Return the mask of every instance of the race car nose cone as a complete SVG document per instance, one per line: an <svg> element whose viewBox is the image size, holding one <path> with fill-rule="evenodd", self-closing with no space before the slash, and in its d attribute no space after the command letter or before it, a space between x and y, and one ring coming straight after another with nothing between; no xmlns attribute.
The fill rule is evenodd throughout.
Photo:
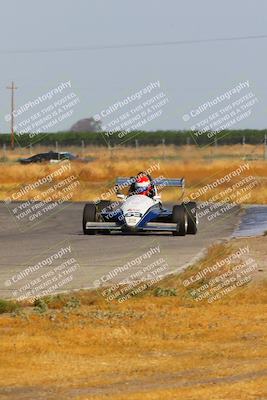
<svg viewBox="0 0 267 400"><path fill-rule="evenodd" d="M127 225L127 226L132 227L136 226L139 222L141 219L141 217L133 216L125 216L125 221Z"/></svg>

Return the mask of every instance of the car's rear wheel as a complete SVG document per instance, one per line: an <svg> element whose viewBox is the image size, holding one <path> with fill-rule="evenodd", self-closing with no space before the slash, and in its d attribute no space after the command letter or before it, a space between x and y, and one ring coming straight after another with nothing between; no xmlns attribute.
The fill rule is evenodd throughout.
<svg viewBox="0 0 267 400"><path fill-rule="evenodd" d="M198 222L197 217L197 204L194 202L189 202L185 204L186 212L187 212L188 220L187 234L196 234L197 232L197 226Z"/></svg>
<svg viewBox="0 0 267 400"><path fill-rule="evenodd" d="M96 205L93 203L88 203L86 204L85 204L83 212L83 233L86 235L94 235L96 234L96 230L86 229L86 226L87 222L96 222L97 220Z"/></svg>
<svg viewBox="0 0 267 400"><path fill-rule="evenodd" d="M172 232L174 236L185 236L187 232L188 220L188 216L185 208L183 204L181 205L176 205L173 207L172 214L172 222L176 223L177 225L176 231Z"/></svg>

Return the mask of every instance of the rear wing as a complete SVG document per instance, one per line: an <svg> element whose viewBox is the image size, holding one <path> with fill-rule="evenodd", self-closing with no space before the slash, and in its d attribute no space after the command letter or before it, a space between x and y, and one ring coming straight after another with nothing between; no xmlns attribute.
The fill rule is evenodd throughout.
<svg viewBox="0 0 267 400"><path fill-rule="evenodd" d="M185 186L185 178L175 179L168 178L160 177L152 180L152 182L155 186L170 187L179 187L184 188Z"/></svg>
<svg viewBox="0 0 267 400"><path fill-rule="evenodd" d="M185 185L185 178L175 179L170 178L172 179L161 177L159 177L152 180L152 184L156 186L167 187L180 187L184 189ZM118 177L116 181L116 185L118 189L126 188L127 187L134 183L136 178L134 177Z"/></svg>

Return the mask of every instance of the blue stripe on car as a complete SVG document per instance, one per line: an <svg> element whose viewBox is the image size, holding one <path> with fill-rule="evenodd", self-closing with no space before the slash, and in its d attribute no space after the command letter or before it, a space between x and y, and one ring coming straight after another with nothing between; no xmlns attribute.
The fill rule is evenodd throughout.
<svg viewBox="0 0 267 400"><path fill-rule="evenodd" d="M161 210L159 209L154 209L156 208L148 210L141 220L137 225L138 229L139 227L141 228L145 226L147 222L149 222L156 218L161 214Z"/></svg>

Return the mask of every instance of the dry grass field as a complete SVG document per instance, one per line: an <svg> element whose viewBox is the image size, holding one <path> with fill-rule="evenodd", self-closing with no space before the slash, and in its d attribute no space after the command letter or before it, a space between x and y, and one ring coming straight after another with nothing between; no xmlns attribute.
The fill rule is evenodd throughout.
<svg viewBox="0 0 267 400"><path fill-rule="evenodd" d="M175 399L192 400L259 400L267 398L267 335L266 330L267 290L267 235L261 238L233 240L224 244L216 244L209 249L204 259L177 276L168 276L150 288L122 303L106 301L99 291L81 291L38 300L34 306L23 304L15 306L0 300L0 340L1 344L0 361L0 400L31 400L35 399L56 400L144 400L171 400ZM200 195L197 200L210 200L242 179L252 176L255 183L247 198L239 197L240 203L254 203L263 204L267 202L267 160L263 160L263 147L245 146L226 146L201 149L191 146L180 147L168 146L111 149L88 147L81 156L91 158L90 163L72 162L70 171L54 179L52 185L72 174L81 182L73 194L72 201L96 199L114 187L115 176L131 176L142 170L155 166L154 176L185 177L187 184L185 196L198 192L206 185L226 176L242 166L247 165L242 174ZM257 262L252 281L228 293L220 300L208 303L207 298L197 302L193 294L206 284L205 277L188 289L183 284L184 280L222 259L240 247L250 246L251 253ZM57 170L62 164L19 165L14 161L19 157L30 156L24 150L6 153L7 159L0 163L0 199L5 199L28 184L34 183ZM48 188L48 183L26 193L21 199L33 198ZM163 200L175 200L177 193L166 190ZM78 153L78 148L59 149ZM45 150L41 147L33 150L37 153Z"/></svg>
<svg viewBox="0 0 267 400"><path fill-rule="evenodd" d="M197 200L210 200L214 196L245 177L252 176L256 183L246 198L241 198L240 203L255 203L262 204L267 202L267 160L263 159L263 146L242 145L228 146L208 147L201 149L195 146L189 146L179 147L171 146L143 147L137 148L118 147L113 149L94 147L86 147L80 157L90 157L91 161L87 163L79 162L72 162L72 167L69 173L75 176L81 184L74 190L72 201L85 201L100 198L103 193L106 199L113 199L106 193L113 189L116 176L132 176L142 170L152 169L153 176L178 177L186 177L186 196L208 184L234 171L241 165L248 165L248 169L242 172L241 176L232 178L230 182L226 182L211 190L198 196ZM56 170L60 166L53 164L43 164L21 165L14 161L20 157L25 157L30 155L26 149L6 153L7 158L5 162L0 163L0 199L4 200L25 184L32 183ZM48 188L42 184L37 190L28 191L21 199L30 199L37 195L39 191L44 191ZM163 199L174 201L177 197L177 193L173 190L164 190ZM65 148L60 150L71 151L75 154L79 153L80 148ZM34 153L41 152L49 148L35 147ZM64 179L68 174L64 174L56 180Z"/></svg>
<svg viewBox="0 0 267 400"><path fill-rule="evenodd" d="M266 275L267 237L246 240L242 239L212 246L204 259L178 276L169 276L142 294L122 303L107 303L99 292L82 291L47 299L36 304L34 308L26 305L10 314L3 314L0 319L0 338L1 342L0 365L0 399L47 399L100 400L104 399L119 400L170 400L174 399L193 400L251 400L267 398L267 334L266 330L267 316L267 286ZM252 282L237 289L210 305L206 301L196 302L182 283L184 279L228 255L239 247L248 245L258 264ZM258 248L262 248L260 260L258 256ZM159 285L162 294L157 296Z"/></svg>

